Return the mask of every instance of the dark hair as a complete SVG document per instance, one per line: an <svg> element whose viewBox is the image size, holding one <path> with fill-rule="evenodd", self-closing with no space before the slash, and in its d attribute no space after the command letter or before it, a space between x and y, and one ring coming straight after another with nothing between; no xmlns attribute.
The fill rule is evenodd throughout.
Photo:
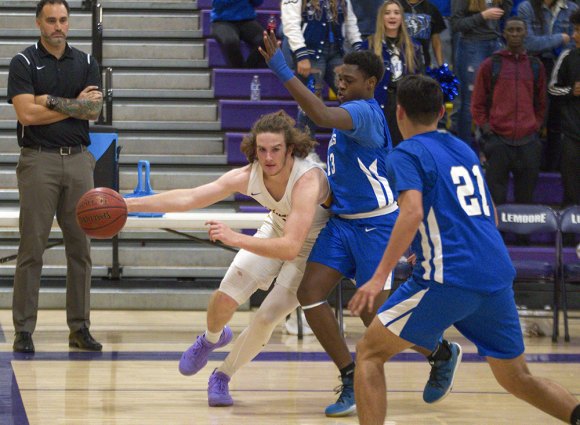
<svg viewBox="0 0 580 425"><path fill-rule="evenodd" d="M511 16L505 21L505 25L507 25L507 23L513 21L517 21L523 23L525 27L526 25L526 21L522 18L519 16Z"/></svg>
<svg viewBox="0 0 580 425"><path fill-rule="evenodd" d="M570 15L570 23L573 25L580 25L580 9L578 9ZM580 46L576 46L579 47L580 47Z"/></svg>
<svg viewBox="0 0 580 425"><path fill-rule="evenodd" d="M41 15L42 10L46 4L50 4L52 5L57 4L61 4L65 6L67 13L67 15L70 14L70 8L68 2L65 0L41 0L37 3L36 8L36 18L37 18Z"/></svg>
<svg viewBox="0 0 580 425"><path fill-rule="evenodd" d="M398 83L397 92L397 103L402 106L410 120L418 124L429 125L438 120L441 107L444 102L443 93L439 84L437 81L424 75L407 75Z"/></svg>
<svg viewBox="0 0 580 425"><path fill-rule="evenodd" d="M371 51L366 50L364 51L356 51L346 54L343 59L343 64L356 65L360 69L367 79L373 76L377 78L377 82L381 81L384 73L383 59Z"/></svg>
<svg viewBox="0 0 580 425"><path fill-rule="evenodd" d="M305 158L316 144L316 143L307 133L300 130L295 127L295 122L284 110L279 111L261 116L254 124L249 134L243 138L240 149L250 163L254 162L257 156L256 151L256 141L257 135L264 133L283 133L285 142L287 148L293 148L292 154L294 157Z"/></svg>
<svg viewBox="0 0 580 425"><path fill-rule="evenodd" d="M534 14L533 21L537 23L539 23L542 33L543 32L545 28L545 23L543 17L542 8L544 4L544 0L529 0Z"/></svg>

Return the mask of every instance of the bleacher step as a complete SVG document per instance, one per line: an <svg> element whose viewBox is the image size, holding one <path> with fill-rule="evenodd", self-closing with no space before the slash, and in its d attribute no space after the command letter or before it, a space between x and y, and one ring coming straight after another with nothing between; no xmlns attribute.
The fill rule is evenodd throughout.
<svg viewBox="0 0 580 425"><path fill-rule="evenodd" d="M195 289L156 288L156 289L135 287L131 288L92 288L91 293L91 309L122 310L175 310L202 311L206 310L211 296L214 290L205 288ZM66 304L66 293L64 288L40 288L39 309L64 309ZM12 289L0 288L0 309L12 309ZM250 306L248 301L237 308L241 311L248 311ZM92 329L98 329L98 324L94 323Z"/></svg>

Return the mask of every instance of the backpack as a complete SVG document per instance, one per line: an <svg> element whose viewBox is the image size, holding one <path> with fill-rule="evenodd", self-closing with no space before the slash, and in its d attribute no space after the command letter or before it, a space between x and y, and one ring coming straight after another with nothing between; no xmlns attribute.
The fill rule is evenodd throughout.
<svg viewBox="0 0 580 425"><path fill-rule="evenodd" d="M501 71L502 61L502 56L494 52L491 57L492 64L491 73L490 91L489 91L487 100L488 110L491 108L492 99L496 82L498 78ZM541 61L537 57L533 56L528 56L530 65L532 70L534 83L534 89L533 98L534 108L537 108L537 102L540 95L538 91L539 89L538 84L541 66L540 68Z"/></svg>

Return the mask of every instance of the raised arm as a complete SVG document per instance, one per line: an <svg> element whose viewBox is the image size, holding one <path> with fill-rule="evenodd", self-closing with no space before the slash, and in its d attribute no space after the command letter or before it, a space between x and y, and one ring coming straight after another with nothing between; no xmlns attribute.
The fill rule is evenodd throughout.
<svg viewBox="0 0 580 425"><path fill-rule="evenodd" d="M292 208L285 223L283 236L275 238L258 238L235 232L222 223L215 221L209 221L210 226L209 235L213 241L219 240L225 244L241 248L261 256L286 260L293 260L299 253L309 233L318 208L328 195L328 183L322 170L315 168L304 174L295 184L292 193Z"/></svg>
<svg viewBox="0 0 580 425"><path fill-rule="evenodd" d="M193 188L187 189L177 189L150 196L135 198L129 198L125 199L127 206L129 212L184 212L192 209L203 208L214 204L237 192L245 193L248 184L250 173L250 165L241 168L235 169L226 173L213 182Z"/></svg>
<svg viewBox="0 0 580 425"><path fill-rule="evenodd" d="M344 130L350 130L354 127L350 114L342 108L338 107L327 107L324 102L314 94L295 76L286 63L282 53L278 47L278 44L274 33L267 34L265 31L264 40L265 50L260 48L261 53L265 59L268 65L281 81L292 96L311 120L320 127L333 128Z"/></svg>

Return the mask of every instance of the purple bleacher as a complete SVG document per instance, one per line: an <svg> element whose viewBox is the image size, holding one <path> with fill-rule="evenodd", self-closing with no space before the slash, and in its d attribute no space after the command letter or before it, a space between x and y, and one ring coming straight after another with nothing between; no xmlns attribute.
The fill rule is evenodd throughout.
<svg viewBox="0 0 580 425"><path fill-rule="evenodd" d="M219 108L221 120L221 125L222 129L227 131L236 130L248 131L253 124L261 115L277 111L282 109L292 117L297 116L297 104L293 101L286 101L264 100L259 101L241 100L219 100ZM336 106L337 102L326 102L331 106Z"/></svg>
<svg viewBox="0 0 580 425"><path fill-rule="evenodd" d="M534 194L534 203L549 205L561 205L563 198L563 188L561 182L561 177L560 173L540 173L537 185ZM513 193L513 178L510 177L510 180L508 190L508 202L510 203L514 202Z"/></svg>
<svg viewBox="0 0 580 425"><path fill-rule="evenodd" d="M280 11L278 7L278 10L257 10L257 19L260 24L265 28L267 27L267 23L270 15L275 15L278 25L280 25ZM211 21L210 10L203 10L201 13L201 25L202 33L203 37L211 37Z"/></svg>
<svg viewBox="0 0 580 425"><path fill-rule="evenodd" d="M246 158L240 150L240 146L245 133L235 133L226 133L224 143L227 156L227 163L230 165L238 165L247 164ZM316 134L316 141L319 143L316 147L316 151L322 160L326 158L328 143L330 136L329 134Z"/></svg>
<svg viewBox="0 0 580 425"><path fill-rule="evenodd" d="M261 95L262 99L291 99L290 94L276 76L268 69L241 69L219 68L213 70L213 75L214 97L218 99L223 98L238 98L249 99L250 95L250 85L254 75L259 75L261 86Z"/></svg>
<svg viewBox="0 0 580 425"><path fill-rule="evenodd" d="M269 210L268 209L260 205L242 205L240 206L239 207L239 212L250 213L255 213L266 212ZM248 197L248 199L254 199L249 197Z"/></svg>
<svg viewBox="0 0 580 425"><path fill-rule="evenodd" d="M223 68L229 66L226 61L219 44L216 40L212 39L206 39L206 56L208 60L208 66L211 68ZM245 43L241 43L241 51L244 58L247 58L249 51L248 47Z"/></svg>
<svg viewBox="0 0 580 425"><path fill-rule="evenodd" d="M555 246L508 246L508 250L510 257L513 261L521 261L525 260L540 261L546 261L551 262L555 261Z"/></svg>
<svg viewBox="0 0 580 425"><path fill-rule="evenodd" d="M279 10L280 8L280 0L264 0L262 4L258 9L258 10L263 9L268 9ZM198 0L197 3L198 9L211 9L212 5L212 1L210 0Z"/></svg>

